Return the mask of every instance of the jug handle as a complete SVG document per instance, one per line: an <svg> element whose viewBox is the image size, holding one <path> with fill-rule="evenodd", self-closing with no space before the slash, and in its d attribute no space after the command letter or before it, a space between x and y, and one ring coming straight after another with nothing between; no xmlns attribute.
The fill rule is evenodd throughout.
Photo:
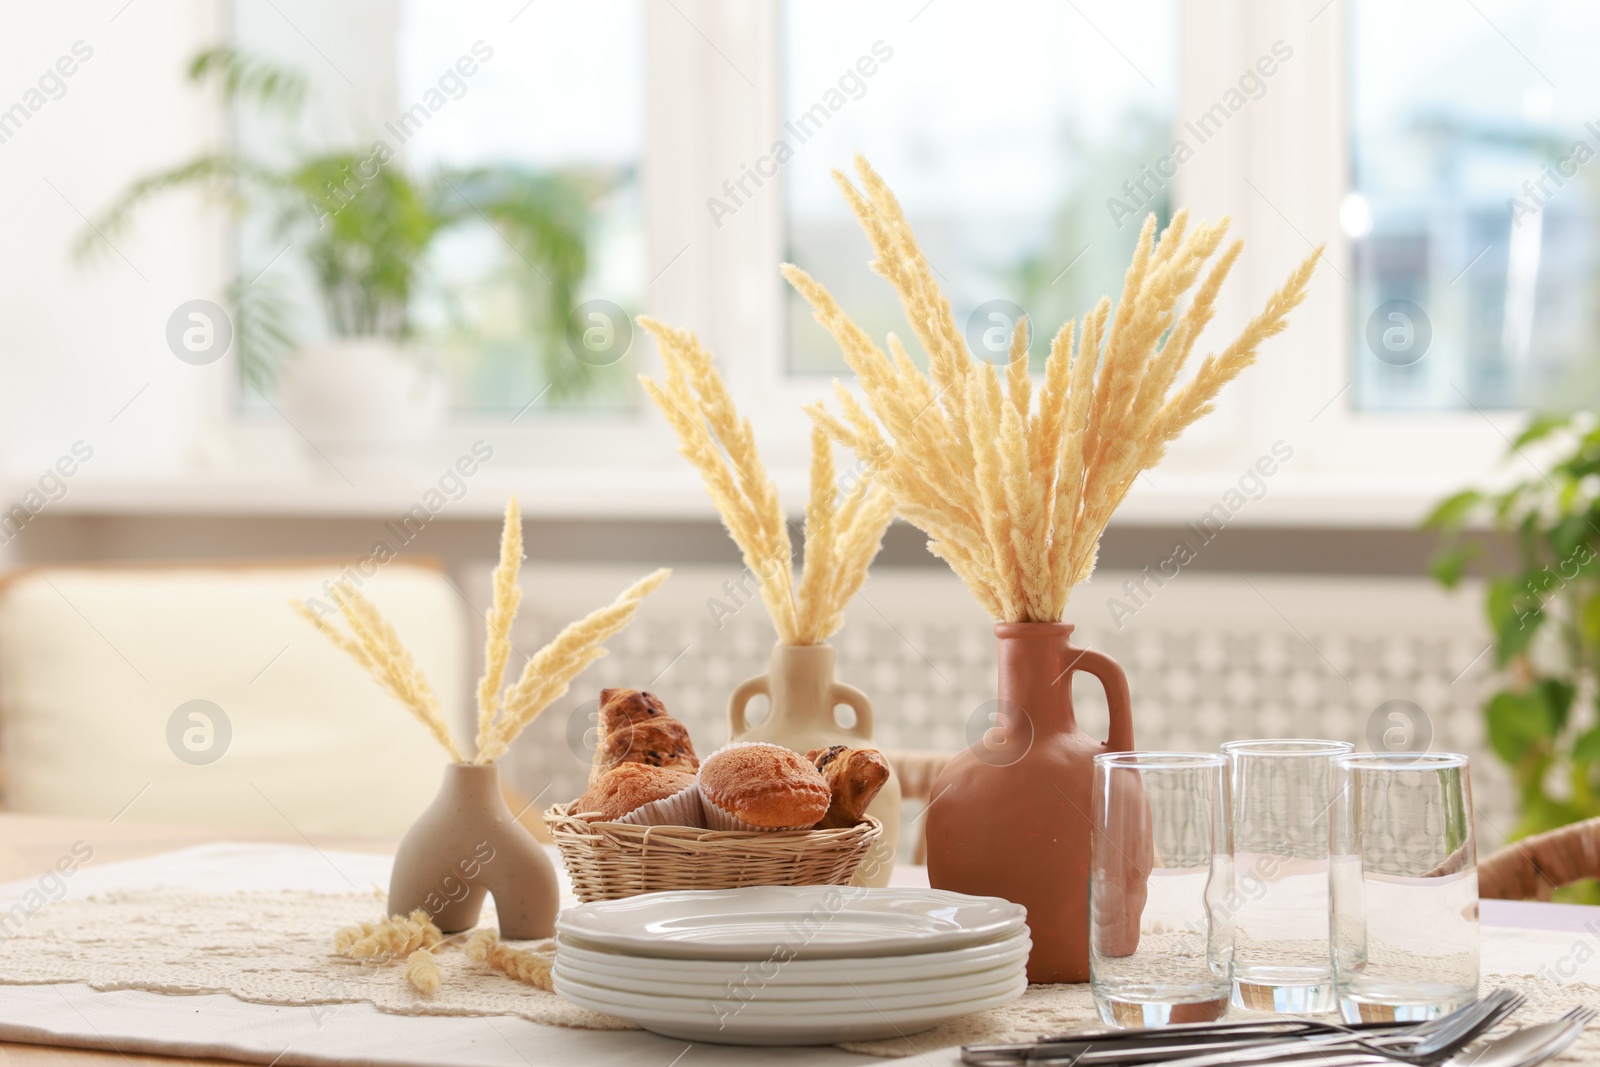
<svg viewBox="0 0 1600 1067"><path fill-rule="evenodd" d="M864 740L871 741L873 733L873 715L870 701L864 692L850 685L835 682L832 689L832 703L829 710L831 715L833 708L842 703L852 708L856 714L856 721L850 732Z"/></svg>
<svg viewBox="0 0 1600 1067"><path fill-rule="evenodd" d="M730 697L728 709L730 740L736 740L749 729L746 714L747 704L754 695L770 696L769 677L763 674L748 679L737 686Z"/></svg>
<svg viewBox="0 0 1600 1067"><path fill-rule="evenodd" d="M1110 657L1095 650L1068 648L1066 672L1086 671L1096 677L1101 683L1106 695L1109 713L1109 730L1104 746L1107 751L1131 751L1133 747L1133 731L1131 717L1131 699L1127 676L1121 667ZM1070 688L1070 676L1067 680Z"/></svg>

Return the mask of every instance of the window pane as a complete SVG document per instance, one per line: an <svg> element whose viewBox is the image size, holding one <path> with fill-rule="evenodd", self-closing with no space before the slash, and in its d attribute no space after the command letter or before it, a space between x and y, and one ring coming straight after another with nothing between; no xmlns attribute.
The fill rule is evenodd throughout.
<svg viewBox="0 0 1600 1067"><path fill-rule="evenodd" d="M428 122L405 144L406 165L419 174L493 166L569 180L587 201L586 269L577 281L575 301L602 300L634 313L644 289L645 245L640 177L645 117L644 12L642 0L591 0L582 4L537 4L524 9L507 29L492 35L494 54L470 81L469 94L450 104L451 114ZM630 395L632 374L625 362L610 364L606 351L578 360L547 306L563 279L549 264L524 259L502 235L503 227L478 219L443 235L429 264L432 281L418 315L431 340L447 356L457 408L516 412L548 385L552 387L540 406L612 406ZM402 0L397 69L400 107L425 98L461 52L462 8L442 0ZM540 194L536 185L528 202L537 215ZM460 196L477 200L465 187Z"/></svg>
<svg viewBox="0 0 1600 1067"><path fill-rule="evenodd" d="M1585 359L1596 344L1596 183L1600 168L1590 162L1600 147L1600 75L1589 52L1600 28L1600 8L1573 0L1527 3L1476 0L1477 14L1453 0L1351 0L1350 9L1352 190L1339 214L1354 247L1352 322L1354 404L1361 411L1413 411L1534 407L1577 400Z"/></svg>
<svg viewBox="0 0 1600 1067"><path fill-rule="evenodd" d="M1054 0L1009 0L971 5L915 0L869 5L840 0L791 0L782 6L785 140L793 156L785 165L789 258L830 286L847 310L874 335L909 333L893 291L866 267L870 250L829 175L832 167L850 168L854 152L863 151L895 190L974 350L1003 359L1006 327L1019 305L1035 324L1034 357L1047 350L1049 332L1105 295L1116 295L1142 219L1150 209L1167 216L1171 182L1146 180L1143 192L1123 189L1169 153L1178 89L1178 9L1172 0L1059 3ZM788 366L795 373L838 372L843 366L836 347L792 292L788 304Z"/></svg>
<svg viewBox="0 0 1600 1067"><path fill-rule="evenodd" d="M286 175L328 160L330 179L314 198L320 211L364 217L359 205L392 178L404 175L422 208L405 220L415 228L383 225L397 214L375 209L365 237L380 247L410 247L415 234L431 232L406 304L408 326L422 350L445 367L453 407L460 413L520 413L538 396L538 407L614 407L634 396L630 362L592 344L579 357L566 310L594 299L633 314L644 289L646 257L640 175L645 123L644 0L594 0L472 13L445 0L392 0L377 7L317 4L309 0L237 0L233 35L240 49L307 76L312 92L299 112L242 105L235 113L236 142L253 158ZM339 302L321 298L312 265L328 232L307 212L256 210L242 220L238 245L241 277L281 286L287 330L296 342L369 329L371 324L338 322ZM340 250L359 263L366 249L357 242ZM265 403L246 388L245 404L259 409ZM334 171L346 154L360 162ZM595 339L595 319L581 319Z"/></svg>

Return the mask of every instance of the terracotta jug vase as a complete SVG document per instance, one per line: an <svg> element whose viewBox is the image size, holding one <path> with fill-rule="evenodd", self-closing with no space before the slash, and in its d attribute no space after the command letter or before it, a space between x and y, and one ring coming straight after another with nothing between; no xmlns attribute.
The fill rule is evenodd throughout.
<svg viewBox="0 0 1600 1067"><path fill-rule="evenodd" d="M543 939L554 936L554 923L559 907L559 888L553 864L538 842L515 820L502 795L497 765L447 764L439 795L404 836L395 857L389 897L389 913L407 915L418 907L428 912L442 932L448 935L476 926L486 894L493 894L502 938L509 940Z"/></svg>
<svg viewBox="0 0 1600 1067"><path fill-rule="evenodd" d="M781 745L804 755L808 750L842 744L851 747L872 747L873 719L870 701L859 689L834 681L835 649L827 643L805 646L779 644L774 646L767 673L746 680L734 690L729 703L730 740L764 742ZM863 861L853 884L886 887L891 876L900 825L901 790L891 767L890 777L866 811L883 823L883 833ZM749 724L745 712L751 698L757 694L769 697L769 715L754 727ZM857 720L849 729L839 725L834 710L839 703L853 708Z"/></svg>
<svg viewBox="0 0 1600 1067"><path fill-rule="evenodd" d="M1088 897L1094 755L1133 748L1129 689L1125 674L1109 656L1071 645L1072 625L1060 623L996 623L999 650L997 726L952 759L934 783L926 823L929 881L936 888L1004 898L1025 906L1033 945L1027 969L1030 983L1088 981ZM1071 697L1071 676L1078 671L1088 671L1104 685L1110 712L1109 738L1102 743L1077 728ZM1135 948L1148 864L1142 861L1149 847L1146 841L1125 840L1131 860L1128 870L1118 873L1134 943L1100 947L1121 955Z"/></svg>

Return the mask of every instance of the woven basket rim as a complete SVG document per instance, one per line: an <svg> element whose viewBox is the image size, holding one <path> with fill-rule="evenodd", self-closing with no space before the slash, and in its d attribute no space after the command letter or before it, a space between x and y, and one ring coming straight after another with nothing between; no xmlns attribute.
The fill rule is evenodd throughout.
<svg viewBox="0 0 1600 1067"><path fill-rule="evenodd" d="M650 825L588 820L569 813L571 804L554 804L541 814L552 833L597 840L610 837L672 839L701 842L712 841L758 846L764 844L792 849L798 844L817 850L853 843L860 836L878 837L882 832L882 823L875 817L867 814L855 825L841 828L761 831L728 831L694 827Z"/></svg>

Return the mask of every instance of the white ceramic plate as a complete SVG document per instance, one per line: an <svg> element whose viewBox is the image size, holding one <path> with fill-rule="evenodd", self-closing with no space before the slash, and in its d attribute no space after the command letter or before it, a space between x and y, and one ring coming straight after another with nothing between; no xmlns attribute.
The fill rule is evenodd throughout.
<svg viewBox="0 0 1600 1067"><path fill-rule="evenodd" d="M871 1014L890 1009L954 1007L1011 989L1024 974L1021 968L1012 968L960 986L950 986L939 992L917 991L893 994L879 989L842 984L831 998L810 1000L777 1000L767 996L774 990L752 987L734 994L724 987L711 996L658 994L626 991L588 981L568 970L562 976L563 985L596 1001L613 1005L613 1011L638 1010L710 1015L740 1013L764 1019L786 1020L794 1016Z"/></svg>
<svg viewBox="0 0 1600 1067"><path fill-rule="evenodd" d="M567 943L649 957L708 960L763 960L780 953L797 960L854 958L929 953L980 944L1024 927L1025 909L1000 898L970 896L933 889L834 886L762 887L725 890L656 892L619 900L587 903L562 911L556 929Z"/></svg>
<svg viewBox="0 0 1600 1067"><path fill-rule="evenodd" d="M858 1003L863 996L878 1004L881 998L920 998L922 1002L937 1002L987 984L1009 980L1025 972L1026 954L979 970L953 975L932 974L914 979L878 981L864 978L846 969L835 974L827 982L797 983L790 980L785 968L750 965L743 971L730 971L723 980L690 982L679 979L659 979L643 970L637 975L620 975L612 970L598 970L564 952L556 960L556 969L570 979L601 990L650 996L698 999L723 999L736 996L746 1000L806 1004L843 1001Z"/></svg>
<svg viewBox="0 0 1600 1067"><path fill-rule="evenodd" d="M705 1001L684 1002L689 1008L676 1007L665 1010L622 1007L592 998L583 990L557 976L555 982L556 992L577 1005L623 1018L660 1035L696 1042L751 1045L821 1045L856 1040L869 1040L916 1034L950 1018L1006 1004L1020 997L1027 988L1026 976L1019 976L1013 985L992 996L966 999L960 1004L851 1012L828 1011L819 1013L795 1011L772 1017L749 1011L730 1012L719 1017Z"/></svg>
<svg viewBox="0 0 1600 1067"><path fill-rule="evenodd" d="M585 973L628 982L645 982L668 985L723 985L731 981L741 981L751 974L769 976L785 986L837 989L845 977L858 984L938 980L981 972L1005 965L1024 965L1032 945L1026 929L999 941L944 953L844 961L826 960L792 960L785 962L779 957L756 961L690 961L632 957L587 949L561 940L556 959L580 966Z"/></svg>

